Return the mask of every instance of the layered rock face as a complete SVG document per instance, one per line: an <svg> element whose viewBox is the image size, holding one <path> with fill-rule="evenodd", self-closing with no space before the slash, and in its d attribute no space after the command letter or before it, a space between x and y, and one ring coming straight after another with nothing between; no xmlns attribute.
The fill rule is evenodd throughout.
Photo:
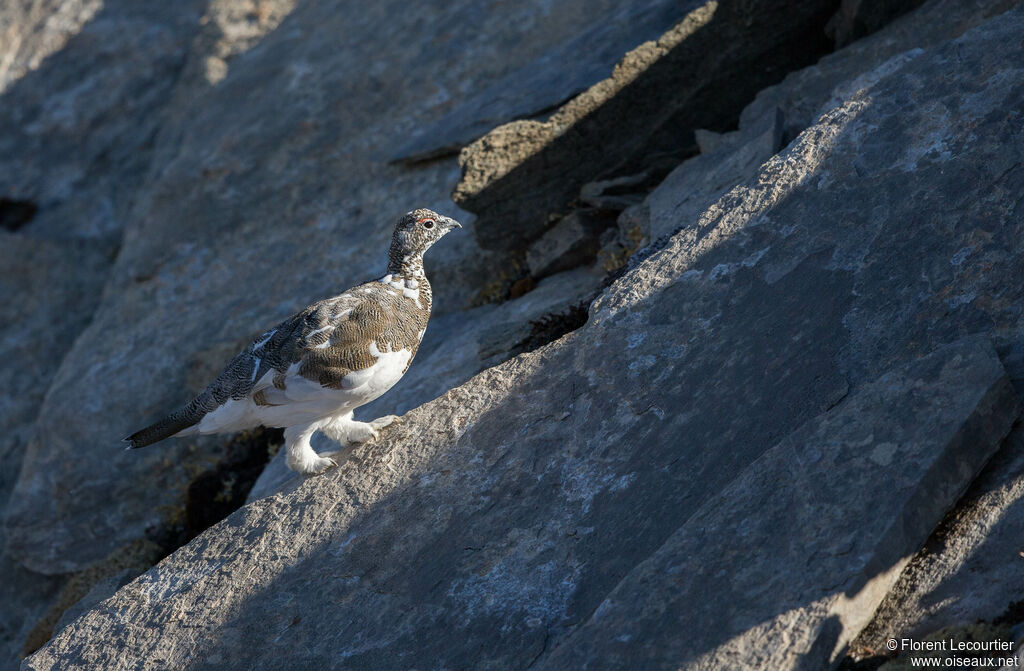
<svg viewBox="0 0 1024 671"><path fill-rule="evenodd" d="M211 455L178 443L159 450L124 455L117 449L120 437L194 394L250 336L305 305L379 272L394 217L416 202L440 208L454 176L451 162L412 172L382 162L380 142L404 135L470 90L473 77L491 77L566 34L596 8L567 7L540 28L532 7L509 8L509 14L485 16L473 2L444 9L426 7L394 24L384 4L368 12L342 12L315 5L297 7L254 50L235 56L227 75L213 84L204 70L182 65L182 107L173 107L151 150L154 175L130 197L131 222L105 288L106 297L64 361L38 414L50 419L39 423L26 450L26 464L5 517L9 549L29 568L50 574L79 570L161 523L179 506L195 471L206 468ZM479 253L469 240L442 260L450 270L437 277L440 308L488 278ZM195 58L206 62L210 39L197 34ZM106 456L77 460L74 455L99 450ZM440 27L427 34L416 26L428 21ZM419 34L418 42L407 43L409 33ZM372 56L373 69L359 66Z"/></svg>
<svg viewBox="0 0 1024 671"><path fill-rule="evenodd" d="M12 302L5 344L30 364L11 369L6 452L21 470L4 472L6 564L17 578L0 593L9 607L2 629L10 667L21 651L23 669L538 668L807 669L884 662L883 640L986 620L1011 637L1021 594L1012 564L1024 518L1019 391L1024 388L1024 112L1024 10L1013 2L933 0L806 68L825 42L792 52L793 36L830 34L842 45L913 4L799 3L788 23L758 23L759 3L602 3L479 3L341 8L320 3L214 3L145 14L172 74L147 94L145 123L101 109L67 148L60 163L81 174L61 192L45 152L32 154L42 169L3 181L11 220L10 290L39 303ZM230 474L261 470L267 437L212 438L122 453L116 439L196 392L221 363L261 327L379 270L392 216L420 204L473 221L446 198L453 188L460 203L480 212L475 231L428 259L439 307L409 376L364 415L406 412L377 442L341 452L337 470L302 480L271 459L242 507L204 532L191 518L218 498L245 498ZM71 35L43 61L15 48L7 89L38 90L0 141L17 149L55 102L61 60L93 48ZM137 66L125 65L117 81L152 80ZM42 35L38 15L23 9L14 19ZM37 342L24 334L50 323L61 327ZM636 46L611 73L608 54ZM106 198L114 217L94 216ZM107 20L128 20L110 3ZM590 38L606 46L584 56Z"/></svg>
<svg viewBox="0 0 1024 671"><path fill-rule="evenodd" d="M491 83L624 11L643 10L644 3L509 3L490 11L474 3L434 3L409 12L404 3L302 6L290 1L13 3L0 9L2 103L0 107L0 222L4 229L4 339L5 369L3 463L0 494L5 503L3 572L11 577L0 614L4 664L13 664L40 618L56 623L67 578L145 538L155 539L167 552L199 528L190 521L198 508L217 507L223 494L244 501L247 487L231 486L233 462L266 461L265 444L232 455L233 447L220 439L127 455L120 449L119 438L199 390L229 355L265 324L381 271L393 218L419 204L457 214L447 195L459 172L454 158L410 171L385 164L393 147ZM556 280L557 301L546 284L518 305L486 306L466 320L436 318L422 352L427 353L452 333L465 334L464 358L435 360L435 369L397 389L387 412L412 408L473 375L531 334L530 320L561 309L564 293L591 289L577 278ZM429 257L441 313L459 311L488 283L492 261L466 236ZM664 9L639 40L668 28L677 16ZM564 88L549 87L559 102L591 79Z"/></svg>

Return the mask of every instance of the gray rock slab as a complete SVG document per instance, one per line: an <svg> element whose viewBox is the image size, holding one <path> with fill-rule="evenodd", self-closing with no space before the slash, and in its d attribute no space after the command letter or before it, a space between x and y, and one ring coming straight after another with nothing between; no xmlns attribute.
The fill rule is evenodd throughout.
<svg viewBox="0 0 1024 671"><path fill-rule="evenodd" d="M423 102L444 97L457 105L500 75L576 35L593 3L514 3L486 12L476 0L464 0L439 7L386 1L343 11L331 3L298 3L257 41L246 28L231 42L235 16L222 2L205 14L216 31L181 44L179 86L168 94L176 103L160 120L148 164L126 210L124 240L95 316L63 360L26 449L15 497L5 519L9 552L33 570L55 573L79 570L133 539L175 522L192 479L222 460L224 440L176 441L128 454L119 448L120 438L189 399L249 337L313 301L382 274L392 225L398 215L421 204L454 214L448 194L459 175L454 159L414 169L388 165L386 144L438 119L446 110ZM489 280L495 265L476 245L452 243L452 250L434 249L428 259L439 313L456 311ZM54 70L52 77L74 78L77 66ZM117 100L112 91L97 88L96 100ZM32 144L14 144L10 149L34 156ZM147 117L133 121L139 129L158 122ZM121 107L128 120L142 107ZM217 56L208 72L206 56ZM146 37L126 29L132 40Z"/></svg>
<svg viewBox="0 0 1024 671"><path fill-rule="evenodd" d="M439 120L416 132L390 158L394 161L414 162L454 153L498 125L515 119L533 116L551 109L607 76L623 54L640 43L656 38L685 16L696 3L673 0L635 0L621 3L593 3L583 20L580 33L571 39L556 45L527 65L508 74L453 109Z"/></svg>
<svg viewBox="0 0 1024 671"><path fill-rule="evenodd" d="M773 445L887 372L973 334L988 334L998 347L1021 339L1021 282L1006 282L1023 266L1017 203L1024 187L1020 114L1024 56L1024 12L1017 10L903 64L859 96L833 108L747 183L718 200L701 218L616 281L592 306L587 325L546 346L491 368L405 416L378 444L356 448L340 468L245 506L72 623L23 665L27 669L123 668L150 663L195 669L350 668L520 668L543 662L583 624L620 582ZM843 535L822 540L840 549Z"/></svg>
<svg viewBox="0 0 1024 671"><path fill-rule="evenodd" d="M708 152L687 160L669 174L665 179L648 197L649 217L649 238L653 241L676 232L681 227L696 224L701 214L733 187L746 182L756 174L763 163L776 154L782 146L784 121L781 111L777 109L766 113L764 118L747 129L726 134L718 138ZM685 194L685 198L680 201L679 194Z"/></svg>
<svg viewBox="0 0 1024 671"><path fill-rule="evenodd" d="M740 129L757 124L769 113L778 107L785 117L787 141L814 122L821 113L872 83L869 79L857 81L861 74L874 72L875 77L881 76L887 71L879 68L885 62L895 58L891 68L898 67L902 60L899 55L913 50L933 47L960 35L969 29L1018 4L1020 0L930 0L918 8L898 18L877 32L857 40L846 47L824 57L815 65L791 73L779 84L763 89L740 115ZM854 16L858 13L887 12L893 6L908 6L904 1L867 3L855 1L842 3Z"/></svg>
<svg viewBox="0 0 1024 671"><path fill-rule="evenodd" d="M722 134L701 130L694 132L702 154L681 164L648 198L650 239L654 241L697 218L703 211L728 190L748 180L763 162L814 121L816 117L920 53L914 49L931 46L954 37L975 25L1015 4L1017 0L989 0L967 3L933 0L905 17L883 27L882 18L905 12L913 2L875 3L844 2L833 20L833 28L847 40L855 32L878 32L824 58L817 64L788 75L782 83L764 89L742 112L739 131ZM691 197L680 202L672 195L678 192L690 193Z"/></svg>
<svg viewBox="0 0 1024 671"><path fill-rule="evenodd" d="M939 531L920 552L916 553L877 611L874 618L851 646L856 657L870 656L884 650L884 643L889 637L918 639L944 628L999 620L1017 625L1014 604L1024 599L1021 577L1024 530L1024 430L1018 425Z"/></svg>
<svg viewBox="0 0 1024 671"><path fill-rule="evenodd" d="M23 568L19 563L4 552L0 552L0 568L3 578L0 583L0 667L4 671L12 671L19 668L24 650L24 643L38 620L46 614L51 604L59 595L65 580L65 576L50 576L37 574Z"/></svg>
<svg viewBox="0 0 1024 671"><path fill-rule="evenodd" d="M784 73L812 63L824 52L822 29L834 4L825 0L802 0L788 3L783 13L774 2L714 2L687 4L689 15L655 41L644 43L624 56L609 76L559 108L545 121L518 121L498 127L461 151L459 160L464 174L452 197L462 207L479 215L475 231L482 248L521 250L545 231L549 216L566 213L583 185L615 170L633 173L656 153L680 151L693 144L693 129L722 127L762 88L777 81Z"/></svg>
<svg viewBox="0 0 1024 671"><path fill-rule="evenodd" d="M577 631L536 668L618 669L630 666L646 669L830 669L871 616L909 556L916 551L997 448L1020 413L1019 399L987 338L977 337L955 343L888 373L844 399L838 406L803 425L747 467L738 478L710 499L648 559L631 571Z"/></svg>
<svg viewBox="0 0 1024 671"><path fill-rule="evenodd" d="M18 477L24 453L51 380L79 334L88 324L101 295L111 260L103 247L83 241L38 240L18 233L0 232L0 354L3 364L0 369L0 467L0 508L6 505ZM17 668L25 638L59 591L64 577L41 576L26 570L4 551L0 552L0 670ZM6 540L0 531L0 544Z"/></svg>
<svg viewBox="0 0 1024 671"><path fill-rule="evenodd" d="M113 245L122 230L133 193L148 170L154 138L198 28L202 3L197 0L170 3L115 0L108 2L69 2L5 3L0 15L8 19L6 30L11 37L6 85L0 94L0 196L33 202L39 210L29 227L34 235L67 238L105 238Z"/></svg>
<svg viewBox="0 0 1024 671"><path fill-rule="evenodd" d="M100 602L114 594L117 590L130 582L140 574L140 570L128 568L122 570L111 576L100 580L81 598L64 611L54 627L53 632L57 633L83 614L93 608Z"/></svg>
<svg viewBox="0 0 1024 671"><path fill-rule="evenodd" d="M85 242L49 241L14 233L0 232L0 355L5 363L0 369L0 424L4 429L0 434L0 504L5 503L17 478L23 455L49 384L78 335L87 325L99 300L111 261L102 248Z"/></svg>
<svg viewBox="0 0 1024 671"><path fill-rule="evenodd" d="M80 332L86 327L99 300L111 261L105 249L89 242L36 239L17 233L0 232L0 356L4 362L0 369L0 459L0 507L5 506L17 480L25 451L50 382ZM26 570L4 551L0 551L0 658L0 669L17 669L26 638L58 593L64 578L38 575ZM0 544L6 540L0 532Z"/></svg>
<svg viewBox="0 0 1024 671"><path fill-rule="evenodd" d="M574 210L560 220L531 245L526 254L526 262L532 277L543 277L580 266L594 260L601 246L600 241L601 233L616 223L618 210L589 208L582 210Z"/></svg>

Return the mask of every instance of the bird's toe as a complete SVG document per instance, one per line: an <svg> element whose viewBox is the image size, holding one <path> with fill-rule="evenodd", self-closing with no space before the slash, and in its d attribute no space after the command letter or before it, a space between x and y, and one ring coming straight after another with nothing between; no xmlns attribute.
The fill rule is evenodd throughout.
<svg viewBox="0 0 1024 671"><path fill-rule="evenodd" d="M332 468L337 467L337 463L334 459L326 457L317 457L302 465L298 470L305 475L316 475L321 474Z"/></svg>
<svg viewBox="0 0 1024 671"><path fill-rule="evenodd" d="M370 423L373 428L379 430L387 427L399 420L399 417L395 415L388 415L372 420Z"/></svg>
<svg viewBox="0 0 1024 671"><path fill-rule="evenodd" d="M354 426L348 431L347 438L347 443L352 443L359 444L374 440L378 437L378 432L371 423L360 423Z"/></svg>

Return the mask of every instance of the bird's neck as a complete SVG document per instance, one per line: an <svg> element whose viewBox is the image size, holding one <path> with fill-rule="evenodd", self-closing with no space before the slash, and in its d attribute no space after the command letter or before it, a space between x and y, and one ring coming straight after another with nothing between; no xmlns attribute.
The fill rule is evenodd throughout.
<svg viewBox="0 0 1024 671"><path fill-rule="evenodd" d="M388 274L388 282L400 282L406 289L417 291L418 302L429 313L432 302L432 289L423 269L422 254L398 257L394 254L389 256Z"/></svg>
<svg viewBox="0 0 1024 671"><path fill-rule="evenodd" d="M412 279L421 282L426 282L426 277L424 271L422 254L407 255L399 257L393 254L389 256L388 273L395 277L400 277L403 279Z"/></svg>

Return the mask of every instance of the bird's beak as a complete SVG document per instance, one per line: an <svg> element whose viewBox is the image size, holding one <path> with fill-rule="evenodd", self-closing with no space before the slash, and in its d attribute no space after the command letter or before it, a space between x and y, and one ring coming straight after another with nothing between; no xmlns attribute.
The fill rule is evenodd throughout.
<svg viewBox="0 0 1024 671"><path fill-rule="evenodd" d="M461 224L457 221L447 217L445 222L450 230L457 228L462 228Z"/></svg>

